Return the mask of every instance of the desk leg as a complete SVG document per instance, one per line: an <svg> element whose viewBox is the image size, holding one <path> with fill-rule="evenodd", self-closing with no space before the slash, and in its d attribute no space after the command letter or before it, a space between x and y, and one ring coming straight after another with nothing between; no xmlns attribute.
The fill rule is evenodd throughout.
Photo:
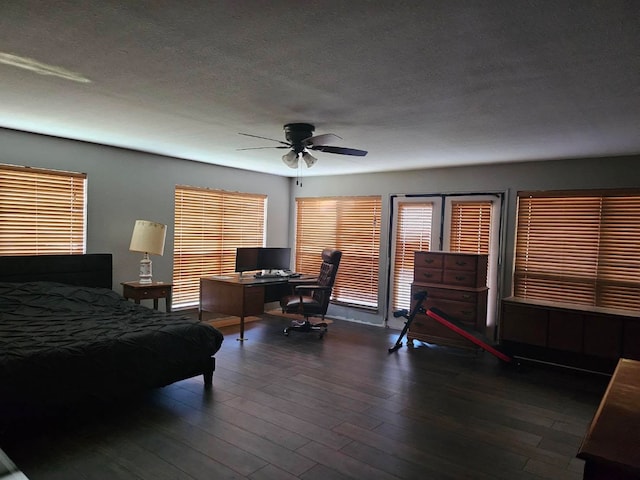
<svg viewBox="0 0 640 480"><path fill-rule="evenodd" d="M244 314L243 312L240 316L240 337L236 340L242 342L246 340L247 340L244 336L245 325L244 318Z"/></svg>

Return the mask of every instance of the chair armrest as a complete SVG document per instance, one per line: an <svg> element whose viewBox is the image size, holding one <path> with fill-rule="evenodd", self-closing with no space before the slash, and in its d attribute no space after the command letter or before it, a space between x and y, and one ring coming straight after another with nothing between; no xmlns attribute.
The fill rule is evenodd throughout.
<svg viewBox="0 0 640 480"><path fill-rule="evenodd" d="M297 285L295 288L296 293L308 292L316 290L325 291L330 291L331 287L326 286L322 286L314 284L306 285L302 284L304 285Z"/></svg>
<svg viewBox="0 0 640 480"><path fill-rule="evenodd" d="M302 285L315 284L317 283L317 277L312 277L310 278L301 278L289 279L288 282L290 285L294 287L298 285Z"/></svg>

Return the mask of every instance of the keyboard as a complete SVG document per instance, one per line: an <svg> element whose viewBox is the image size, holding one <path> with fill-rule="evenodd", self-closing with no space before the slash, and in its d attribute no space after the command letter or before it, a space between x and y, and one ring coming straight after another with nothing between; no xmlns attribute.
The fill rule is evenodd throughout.
<svg viewBox="0 0 640 480"><path fill-rule="evenodd" d="M284 275L267 273L265 274L255 274L254 277L257 278L267 278L265 279L274 278L286 278L286 276Z"/></svg>
<svg viewBox="0 0 640 480"><path fill-rule="evenodd" d="M265 278L267 279L272 278L298 278L302 275L299 273L288 273L284 274L272 273L258 273L253 276L256 278Z"/></svg>

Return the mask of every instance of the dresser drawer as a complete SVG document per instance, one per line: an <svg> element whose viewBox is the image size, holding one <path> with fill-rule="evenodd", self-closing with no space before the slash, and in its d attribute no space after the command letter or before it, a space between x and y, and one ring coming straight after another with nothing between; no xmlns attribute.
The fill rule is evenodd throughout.
<svg viewBox="0 0 640 480"><path fill-rule="evenodd" d="M441 269L443 265L443 253L425 252L416 252L414 258L414 268L422 268Z"/></svg>
<svg viewBox="0 0 640 480"><path fill-rule="evenodd" d="M433 299L441 299L459 302L475 304L477 303L479 296L479 292L464 290L445 289L443 288L425 287L424 290L427 290L428 298ZM422 290L419 288L414 289L417 291Z"/></svg>
<svg viewBox="0 0 640 480"><path fill-rule="evenodd" d="M421 283L442 283L443 279L443 273L441 269L429 268L424 268L416 268L414 274L414 282Z"/></svg>
<svg viewBox="0 0 640 480"><path fill-rule="evenodd" d="M427 299L424 305L427 310L432 307L435 307L440 310L446 315L467 325L472 328L475 328L478 312L476 304L458 302L440 299Z"/></svg>
<svg viewBox="0 0 640 480"><path fill-rule="evenodd" d="M448 285L470 287L476 287L478 282L478 277L476 272L470 271L461 271L445 270L443 274L443 283Z"/></svg>
<svg viewBox="0 0 640 480"><path fill-rule="evenodd" d="M456 334L449 329L432 318L431 318L424 314L417 314L410 326L410 331L412 334L427 335L438 337L454 337Z"/></svg>
<svg viewBox="0 0 640 480"><path fill-rule="evenodd" d="M451 270L459 270L475 272L478 268L478 261L480 257L476 255L454 254L447 254L444 258L444 268Z"/></svg>

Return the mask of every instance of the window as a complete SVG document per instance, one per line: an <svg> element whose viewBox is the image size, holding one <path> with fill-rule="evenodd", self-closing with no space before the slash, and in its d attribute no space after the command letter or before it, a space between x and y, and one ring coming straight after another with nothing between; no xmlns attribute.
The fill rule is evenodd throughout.
<svg viewBox="0 0 640 480"><path fill-rule="evenodd" d="M341 250L343 254L331 298L335 301L368 308L378 308L378 288L381 196L368 196L366 197L346 197L296 198L297 208L296 239L296 271L307 273L316 273L321 262L320 255L324 248L335 248Z"/></svg>
<svg viewBox="0 0 640 480"><path fill-rule="evenodd" d="M175 308L185 307L197 305L199 301L199 280L203 276L234 273L235 268L236 247L265 246L265 227L266 195L230 192L183 186L177 186L175 190L174 253L173 289L172 302Z"/></svg>
<svg viewBox="0 0 640 480"><path fill-rule="evenodd" d="M518 297L624 310L640 310L640 199L640 191L582 191L578 192L519 192L514 285L514 295Z"/></svg>
<svg viewBox="0 0 640 480"><path fill-rule="evenodd" d="M0 165L0 255L84 254L86 246L86 174L8 165Z"/></svg>
<svg viewBox="0 0 640 480"><path fill-rule="evenodd" d="M414 274L414 257L416 251L431 251L434 202L426 202L404 201L398 202L395 225L396 230L393 262L391 307L393 311L410 307L410 292Z"/></svg>

